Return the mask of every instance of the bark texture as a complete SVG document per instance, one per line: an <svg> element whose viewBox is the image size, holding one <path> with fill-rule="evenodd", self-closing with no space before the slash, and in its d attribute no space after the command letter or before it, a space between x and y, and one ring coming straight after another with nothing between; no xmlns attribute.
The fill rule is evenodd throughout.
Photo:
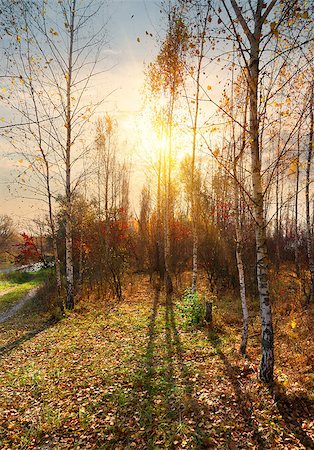
<svg viewBox="0 0 314 450"><path fill-rule="evenodd" d="M66 86L66 148L65 154L66 172L66 220L65 229L66 269L66 307L71 310L74 306L74 279L73 256L72 227L72 210L71 175L71 158L72 136L72 124L71 101L72 76L73 66L74 23L76 11L76 0L73 0L71 4L71 20L69 30L69 34L70 38L69 47L68 72L66 78L67 81Z"/></svg>
<svg viewBox="0 0 314 450"><path fill-rule="evenodd" d="M309 268L310 272L311 284L310 294L308 298L308 302L313 302L314 298L314 259L312 241L311 216L310 218L310 181L313 146L314 120L313 101L314 103L314 81L311 86L310 107L310 127L309 134L308 153L307 157L306 178L306 187L305 191L306 203L306 229L307 249L307 253Z"/></svg>
<svg viewBox="0 0 314 450"><path fill-rule="evenodd" d="M272 0L266 7L264 14L263 12L264 4L263 0L257 0L256 4L256 8L253 12L253 31L250 30L249 25L244 16L236 0L230 0L238 21L240 24L249 42L249 51L250 57L247 64L249 97L249 106L250 116L249 131L253 195L255 226L257 278L260 303L262 330L262 355L259 374L262 381L269 382L273 381L274 357L274 339L272 321L272 316L269 291L269 282L268 255L266 241L266 224L264 208L264 196L262 182L261 160L260 153L260 120L258 108L259 69L260 55L260 44L263 25L277 0Z"/></svg>
<svg viewBox="0 0 314 450"><path fill-rule="evenodd" d="M262 184L261 165L259 143L258 93L259 73L259 44L261 33L261 27L255 31L254 41L252 39L250 58L249 75L250 121L251 163L254 205L255 231L256 243L257 271L257 276L261 315L262 329L262 357L260 367L260 379L266 382L271 382L273 379L274 357L274 341L272 321L272 316L269 292L268 255L266 241L266 223L264 211L264 198Z"/></svg>

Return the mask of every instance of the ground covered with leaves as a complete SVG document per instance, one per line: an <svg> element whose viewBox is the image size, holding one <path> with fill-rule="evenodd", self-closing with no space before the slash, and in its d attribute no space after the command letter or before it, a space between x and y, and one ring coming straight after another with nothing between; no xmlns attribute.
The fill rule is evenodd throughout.
<svg viewBox="0 0 314 450"><path fill-rule="evenodd" d="M240 321L237 308L225 301L225 311L217 304L214 310L214 323L212 327L190 328L183 327L176 298L167 298L152 287L146 279L135 280L124 301L114 305L100 304L93 300L81 302L72 314L58 322L38 314L35 322L26 316L2 326L0 348L0 449L212 449L297 449L314 448L313 400L310 396L311 374L306 347L310 351L309 345L292 335L310 324L297 322L305 319L292 310L292 315L278 331L277 362L276 375L278 382L270 389L257 380L257 367L259 356L258 336L250 341L250 359L244 359L238 354ZM258 320L251 322L251 333L258 333Z"/></svg>

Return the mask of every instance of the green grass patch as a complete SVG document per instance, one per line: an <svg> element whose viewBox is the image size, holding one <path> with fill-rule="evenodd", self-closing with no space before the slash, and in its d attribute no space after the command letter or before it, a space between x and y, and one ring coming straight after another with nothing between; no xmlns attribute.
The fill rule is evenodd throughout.
<svg viewBox="0 0 314 450"><path fill-rule="evenodd" d="M105 304L84 300L84 313L75 308L65 319L29 337L29 329L12 328L12 323L2 326L2 340L16 343L13 351L3 353L0 359L0 447L6 450L42 448L124 450L156 450L160 449L181 450L256 448L283 450L289 445L293 449L311 448L305 442L311 432L311 412L301 406L304 396L303 384L299 400L301 407L296 411L296 402L287 403L288 409L278 407L267 387L258 382L256 370L260 354L253 355L252 361L244 360L235 349L234 337L240 340L241 327L233 326L236 306L231 311L231 299L217 298L212 326L185 327L185 318L175 304L162 293L156 293L143 277L139 275L135 295L112 307ZM230 319L228 324L223 323L229 313ZM298 433L300 422L306 424ZM26 338L17 343L17 336ZM26 327L24 319L19 327Z"/></svg>
<svg viewBox="0 0 314 450"><path fill-rule="evenodd" d="M29 291L43 283L47 278L51 272L51 269L43 269L38 272L34 273L26 272L15 272L8 274L0 274L0 312L8 308L8 306L16 302L29 292Z"/></svg>

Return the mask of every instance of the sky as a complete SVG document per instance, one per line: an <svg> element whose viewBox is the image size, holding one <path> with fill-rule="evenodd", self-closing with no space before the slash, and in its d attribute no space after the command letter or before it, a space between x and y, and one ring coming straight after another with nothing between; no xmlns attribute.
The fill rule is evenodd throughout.
<svg viewBox="0 0 314 450"><path fill-rule="evenodd" d="M141 111L143 107L143 91L145 76L145 66L155 58L158 49L155 38L157 32L160 32L160 7L158 1L144 0L115 0L107 2L97 19L97 24L104 24L106 31L106 45L104 51L105 56L104 65L106 72L97 78L97 82L91 87L93 98L104 98L104 102L98 110L96 114L101 115L108 113L115 117L118 123L118 130L121 142L126 143L124 150L135 162L140 158L136 149L138 136L135 131L141 119ZM16 163L6 156L8 149L7 144L1 141L0 158L0 214L10 214L18 225L29 221L45 212L45 206L34 200L22 198L23 194L20 190L17 194L12 183L16 173L14 169ZM145 173L141 172L134 188L133 199L135 207L138 200L140 184L145 180ZM145 32L152 33L152 37ZM26 191L25 196L29 196Z"/></svg>
<svg viewBox="0 0 314 450"><path fill-rule="evenodd" d="M152 172L153 146L152 130L144 103L145 71L148 64L153 62L159 50L158 46L165 32L164 15L160 12L161 0L108 0L107 4L100 0L94 0L100 2L102 6L94 22L95 28L104 27L106 34L106 41L103 51L103 58L98 69L101 73L91 83L88 91L89 101L94 102L104 98L103 102L98 108L93 120L108 113L117 120L120 158L131 162L131 181L130 204L132 212L138 212L142 186ZM27 190L16 190L13 181L20 172L19 157L9 158L5 155L10 151L7 143L0 138L0 214L9 214L20 228L34 219L47 213L47 206L35 199ZM204 86L210 89L210 95L217 103L228 76L220 76L224 65L223 58L221 63L216 62L206 69L205 77L202 81ZM199 106L204 119L215 115L216 108L206 101ZM185 139L177 147L181 160L190 150L190 143ZM90 142L94 137L95 124L88 129ZM3 109L0 101L0 120L10 113ZM184 106L182 116L186 114L186 100L183 98ZM3 86L0 77L0 93ZM214 51L209 47L210 57ZM191 119L182 119L186 123ZM19 165L19 172L15 167Z"/></svg>

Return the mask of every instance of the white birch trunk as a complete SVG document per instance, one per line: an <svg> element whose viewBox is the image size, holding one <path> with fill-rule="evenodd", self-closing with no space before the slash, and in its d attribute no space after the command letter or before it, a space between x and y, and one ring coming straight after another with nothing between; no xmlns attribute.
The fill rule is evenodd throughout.
<svg viewBox="0 0 314 450"><path fill-rule="evenodd" d="M311 283L311 288L309 297L308 301L313 303L314 297L314 258L312 244L312 231L311 227L310 206L310 181L313 146L314 122L314 113L313 109L314 93L314 84L313 82L311 87L310 110L310 125L309 136L308 151L306 173L306 187L305 191L306 203L306 230L307 250L307 254L310 273Z"/></svg>
<svg viewBox="0 0 314 450"><path fill-rule="evenodd" d="M271 11L276 4L276 0L271 0L263 13L264 4L263 0L257 0L256 5L256 9L253 14L254 28L253 33L250 29L247 21L244 17L240 8L236 0L230 0L238 20L249 42L250 53L250 57L247 68L248 72L249 101L250 115L249 135L250 141L252 181L253 189L253 201L255 225L257 268L257 277L261 316L262 328L262 355L260 367L260 380L270 383L273 379L274 357L274 341L272 321L272 316L269 292L269 282L268 255L266 241L266 222L264 208L264 197L262 183L262 179L260 149L260 120L258 110L259 63L260 57L260 44L263 25Z"/></svg>
<svg viewBox="0 0 314 450"><path fill-rule="evenodd" d="M255 33L254 40L252 40L251 47L249 73L250 123L251 164L253 191L256 245L257 269L257 276L260 305L262 328L262 357L260 367L260 379L266 382L271 382L273 379L274 357L274 341L272 321L272 316L269 292L269 283L268 254L266 242L266 222L264 212L264 198L262 185L261 166L259 142L259 128L258 103L259 63L259 52L260 30Z"/></svg>
<svg viewBox="0 0 314 450"><path fill-rule="evenodd" d="M248 325L249 319L246 294L245 273L242 254L243 243L242 228L241 228L239 200L239 190L236 165L237 165L237 159L235 159L234 166L234 193L235 215L236 243L236 259L238 272L240 291L240 295L242 311L243 322L242 329L242 336L240 348L240 352L244 355L246 354L247 343L248 339Z"/></svg>
<svg viewBox="0 0 314 450"><path fill-rule="evenodd" d="M66 137L66 161L65 159L66 167L66 219L65 230L66 268L66 307L71 310L74 306L74 278L73 255L72 228L72 206L71 183L71 155L72 137L71 96L72 76L73 62L72 64L73 53L74 31L74 20L76 12L76 0L73 0L71 4L70 42L67 79L66 88L66 123L65 125L67 130Z"/></svg>
<svg viewBox="0 0 314 450"><path fill-rule="evenodd" d="M207 8L203 24L201 36L202 35L199 53L196 77L195 109L194 115L193 128L192 156L191 179L191 203L192 225L193 246L192 255L192 292L196 292L197 288L198 266L198 241L197 218L198 213L197 202L197 196L199 193L194 189L196 151L197 145L197 133L199 110L200 84L200 78L202 67L202 63L204 55L204 46L205 40L204 38L208 22L208 18L211 5L209 1L207 7Z"/></svg>
<svg viewBox="0 0 314 450"><path fill-rule="evenodd" d="M297 163L296 172L296 176L295 199L295 265L297 277L300 278L300 268L299 245L299 239L298 216L298 208L299 192L300 170L300 126L298 131L297 148L297 160L296 165Z"/></svg>

